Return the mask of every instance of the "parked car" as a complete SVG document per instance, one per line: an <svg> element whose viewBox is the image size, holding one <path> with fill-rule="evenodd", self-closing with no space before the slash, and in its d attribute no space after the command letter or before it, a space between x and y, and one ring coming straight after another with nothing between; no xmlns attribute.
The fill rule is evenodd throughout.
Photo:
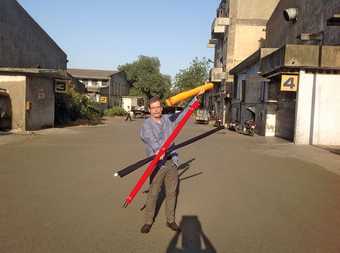
<svg viewBox="0 0 340 253"><path fill-rule="evenodd" d="M195 119L197 123L206 124L208 124L210 119L210 117L209 112L205 109L201 108L196 111L196 114Z"/></svg>

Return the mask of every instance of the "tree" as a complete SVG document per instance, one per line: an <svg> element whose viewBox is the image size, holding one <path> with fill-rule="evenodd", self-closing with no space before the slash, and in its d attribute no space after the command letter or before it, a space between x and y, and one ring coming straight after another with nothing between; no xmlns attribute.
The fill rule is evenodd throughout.
<svg viewBox="0 0 340 253"><path fill-rule="evenodd" d="M167 97L170 93L171 81L171 77L167 76L160 73L160 62L157 57L139 56L137 60L131 63L119 66L117 70L122 71L126 73L128 81L134 86L131 88L130 93L132 95L144 95L148 98L157 95L161 97L162 99Z"/></svg>
<svg viewBox="0 0 340 253"><path fill-rule="evenodd" d="M196 87L202 84L209 79L209 75L210 63L208 59L204 58L201 59L201 60L196 57L191 63L190 66L185 69L181 69L178 74L177 73L175 77L174 86L175 90L179 91L188 90Z"/></svg>

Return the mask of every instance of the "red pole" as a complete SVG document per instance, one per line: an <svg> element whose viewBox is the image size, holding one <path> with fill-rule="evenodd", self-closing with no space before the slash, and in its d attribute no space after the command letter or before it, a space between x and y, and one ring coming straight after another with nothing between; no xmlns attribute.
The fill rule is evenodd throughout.
<svg viewBox="0 0 340 253"><path fill-rule="evenodd" d="M197 99L189 108L185 115L183 117L160 149L158 153L148 166L147 168L141 177L137 182L135 186L131 192L127 197L125 200L123 207L127 207L133 200L147 179L149 177L156 167L159 161L161 156L164 155L167 150L171 144L177 136L186 123L187 121L195 110L200 107L200 103Z"/></svg>

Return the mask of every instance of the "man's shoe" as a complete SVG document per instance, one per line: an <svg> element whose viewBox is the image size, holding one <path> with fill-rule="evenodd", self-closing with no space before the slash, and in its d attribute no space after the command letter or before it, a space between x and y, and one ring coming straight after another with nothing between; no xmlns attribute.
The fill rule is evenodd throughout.
<svg viewBox="0 0 340 253"><path fill-rule="evenodd" d="M167 222L167 227L168 227L172 230L176 232L180 232L181 230L179 226L174 222L171 223Z"/></svg>
<svg viewBox="0 0 340 253"><path fill-rule="evenodd" d="M152 225L148 224L144 224L142 228L141 229L141 233L144 233L145 234L150 232Z"/></svg>

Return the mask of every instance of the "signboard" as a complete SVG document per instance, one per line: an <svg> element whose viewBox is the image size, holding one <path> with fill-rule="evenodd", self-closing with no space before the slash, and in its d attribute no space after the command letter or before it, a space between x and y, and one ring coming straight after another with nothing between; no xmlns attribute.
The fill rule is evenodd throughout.
<svg viewBox="0 0 340 253"><path fill-rule="evenodd" d="M108 97L104 96L101 96L100 99L100 103L105 104L108 102Z"/></svg>
<svg viewBox="0 0 340 253"><path fill-rule="evenodd" d="M64 80L55 80L55 92L58 93L66 93L66 81Z"/></svg>
<svg viewBox="0 0 340 253"><path fill-rule="evenodd" d="M298 83L298 75L282 75L281 86L281 91L290 91L295 92L297 91Z"/></svg>

